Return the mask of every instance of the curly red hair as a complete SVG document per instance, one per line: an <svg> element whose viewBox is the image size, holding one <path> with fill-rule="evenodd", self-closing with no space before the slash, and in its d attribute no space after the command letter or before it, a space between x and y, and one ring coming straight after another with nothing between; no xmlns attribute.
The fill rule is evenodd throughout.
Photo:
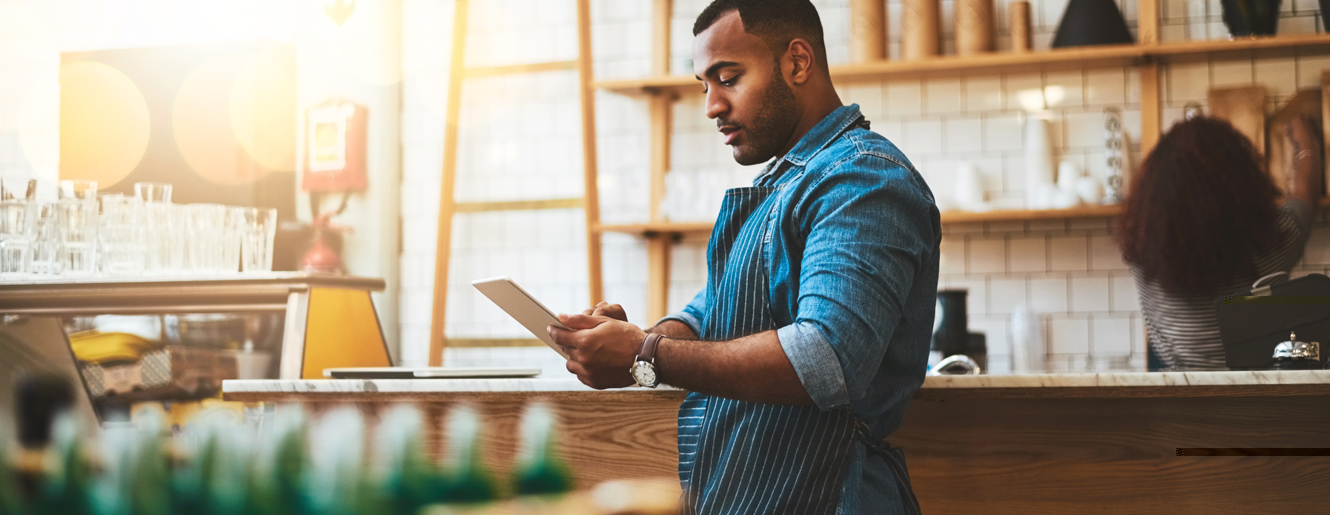
<svg viewBox="0 0 1330 515"><path fill-rule="evenodd" d="M1250 140L1225 121L1201 116L1174 125L1145 160L1139 174L1133 178L1116 234L1124 260L1138 269L1145 279L1159 283L1165 291L1178 296L1213 297L1223 293L1216 290L1236 280L1257 275L1256 257L1273 249L1278 244L1276 204L1281 194L1264 167Z"/></svg>

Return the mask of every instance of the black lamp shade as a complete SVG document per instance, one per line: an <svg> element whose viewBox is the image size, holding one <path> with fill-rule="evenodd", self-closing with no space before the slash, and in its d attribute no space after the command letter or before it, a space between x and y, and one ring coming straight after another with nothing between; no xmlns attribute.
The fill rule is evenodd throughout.
<svg viewBox="0 0 1330 515"><path fill-rule="evenodd" d="M1223 20L1230 31L1230 35L1236 37L1265 36L1274 35L1277 29L1281 0L1221 0ZM1322 10L1322 17L1326 12Z"/></svg>
<svg viewBox="0 0 1330 515"><path fill-rule="evenodd" d="M1060 48L1096 45L1133 44L1135 41L1117 4L1112 0L1071 0L1064 13L1052 44L1052 48Z"/></svg>

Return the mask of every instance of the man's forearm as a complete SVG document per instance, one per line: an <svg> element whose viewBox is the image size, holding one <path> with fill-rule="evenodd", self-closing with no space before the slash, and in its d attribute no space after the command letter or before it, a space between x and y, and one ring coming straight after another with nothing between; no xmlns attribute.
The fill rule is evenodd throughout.
<svg viewBox="0 0 1330 515"><path fill-rule="evenodd" d="M646 332L651 333L658 333L663 335L668 338L672 338L684 340L695 340L699 337L688 325L680 321L671 319L660 323Z"/></svg>
<svg viewBox="0 0 1330 515"><path fill-rule="evenodd" d="M813 403L780 343L776 331L772 330L730 341L718 342L680 340L661 330L667 336L660 342L656 359L656 367L663 383L691 391L732 399L757 403L807 405ZM659 326L675 323L687 329L686 325L671 320Z"/></svg>

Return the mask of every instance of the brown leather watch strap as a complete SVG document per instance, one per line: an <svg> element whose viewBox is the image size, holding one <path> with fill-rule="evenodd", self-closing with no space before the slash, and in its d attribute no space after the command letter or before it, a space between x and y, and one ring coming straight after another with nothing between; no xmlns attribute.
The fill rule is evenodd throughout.
<svg viewBox="0 0 1330 515"><path fill-rule="evenodd" d="M654 357L658 343L665 335L658 333L651 333L646 336L640 351L636 358L636 361L644 361L650 363L654 363Z"/></svg>

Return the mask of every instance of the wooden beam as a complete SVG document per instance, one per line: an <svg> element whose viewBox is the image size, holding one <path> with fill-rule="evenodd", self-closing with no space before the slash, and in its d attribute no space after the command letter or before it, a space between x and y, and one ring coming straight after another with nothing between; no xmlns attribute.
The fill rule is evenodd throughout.
<svg viewBox="0 0 1330 515"><path fill-rule="evenodd" d="M461 97L464 75L465 44L468 13L468 0L455 0L455 6L448 91L447 91L440 202L436 243L436 255L429 360L430 366L441 366L445 339L445 322L451 237L451 227L455 206L454 191L457 157Z"/></svg>
<svg viewBox="0 0 1330 515"><path fill-rule="evenodd" d="M660 77L669 76L671 72L671 25L673 10L673 0L654 0L653 22L652 70L654 75Z"/></svg>
<svg viewBox="0 0 1330 515"><path fill-rule="evenodd" d="M668 297L670 270L670 253L673 241L671 235L657 235L647 239L648 276L647 285L647 323L651 325L668 314Z"/></svg>
<svg viewBox="0 0 1330 515"><path fill-rule="evenodd" d="M670 169L673 95L657 95L649 98L650 134L650 145L649 219L653 222L665 221L660 211L665 192L666 176Z"/></svg>
<svg viewBox="0 0 1330 515"><path fill-rule="evenodd" d="M599 218L597 153L595 119L595 96L592 51L590 9L589 0L577 0L578 43L579 51L578 68L582 123L582 137L584 160L584 206L587 234L587 251L590 301L593 305L603 300L601 236L598 230Z"/></svg>
<svg viewBox="0 0 1330 515"><path fill-rule="evenodd" d="M471 68L467 68L464 73L465 78L470 79L493 76L575 70L577 66L576 60L563 61L495 66Z"/></svg>
<svg viewBox="0 0 1330 515"><path fill-rule="evenodd" d="M1158 0L1137 0L1138 33L1137 42L1140 45L1154 45L1160 43L1159 32L1159 21L1161 16L1158 4Z"/></svg>
<svg viewBox="0 0 1330 515"><path fill-rule="evenodd" d="M455 203L454 213L465 213L530 210L561 209L572 209L584 207L583 199L577 198L570 199L559 199L537 200L509 201L481 202Z"/></svg>
<svg viewBox="0 0 1330 515"><path fill-rule="evenodd" d="M1141 100L1141 130L1140 155L1135 157L1142 159L1153 149L1159 140L1162 129L1161 83L1159 79L1159 71L1160 65L1156 63L1151 63L1139 67Z"/></svg>

